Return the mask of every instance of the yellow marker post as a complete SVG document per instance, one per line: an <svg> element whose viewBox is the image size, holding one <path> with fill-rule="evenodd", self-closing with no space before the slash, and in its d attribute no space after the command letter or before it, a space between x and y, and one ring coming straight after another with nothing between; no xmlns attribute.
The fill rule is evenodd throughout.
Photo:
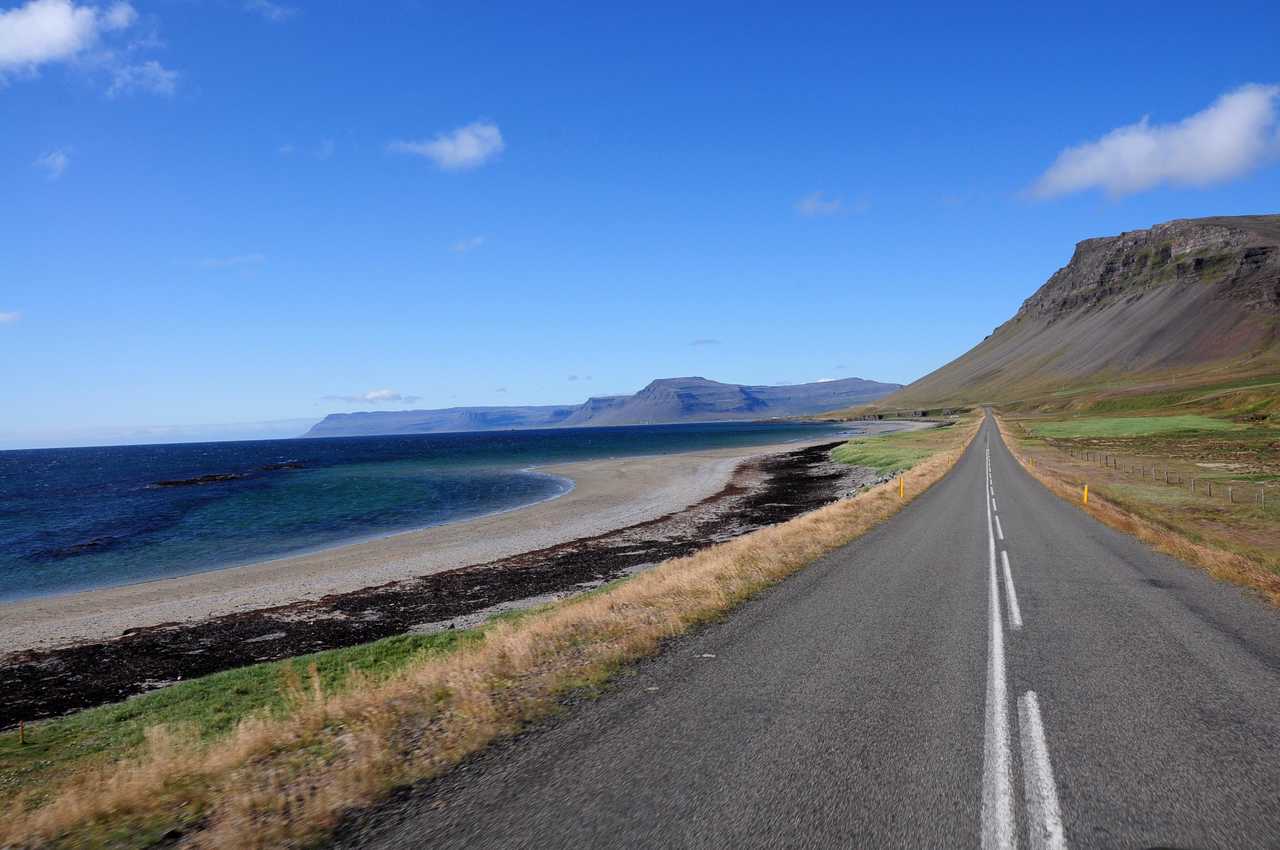
<svg viewBox="0 0 1280 850"><path fill-rule="evenodd" d="M1085 484L1083 490L1083 494L1082 501L1084 505L1088 505L1088 486L1089 485Z"/></svg>
<svg viewBox="0 0 1280 850"><path fill-rule="evenodd" d="M900 475L899 482L899 498L902 499L904 498L904 478Z"/></svg>

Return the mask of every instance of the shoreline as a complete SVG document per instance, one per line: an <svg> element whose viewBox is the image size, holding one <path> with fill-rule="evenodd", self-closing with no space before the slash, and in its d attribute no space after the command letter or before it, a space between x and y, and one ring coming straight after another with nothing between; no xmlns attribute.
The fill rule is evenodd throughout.
<svg viewBox="0 0 1280 850"><path fill-rule="evenodd" d="M461 521L396 532L247 564L145 581L0 603L0 643L6 654L116 638L134 629L196 622L214 617L294 603L493 561L638 524L687 508L715 494L728 483L738 465L752 459L824 443L830 439L657 455L645 455L541 465L529 471L567 479L574 485L555 497Z"/></svg>
<svg viewBox="0 0 1280 850"><path fill-rule="evenodd" d="M0 663L0 728L127 699L174 683L246 665L279 660L323 650L358 645L397 635L429 633L477 624L493 613L579 594L607 582L812 511L886 479L872 470L834 462L828 455L840 440L746 457L699 457L694 459L732 470L721 488L694 503L636 523L490 561L372 585L353 591L191 621L158 623L95 641L7 653ZM635 461L613 461L612 468Z"/></svg>

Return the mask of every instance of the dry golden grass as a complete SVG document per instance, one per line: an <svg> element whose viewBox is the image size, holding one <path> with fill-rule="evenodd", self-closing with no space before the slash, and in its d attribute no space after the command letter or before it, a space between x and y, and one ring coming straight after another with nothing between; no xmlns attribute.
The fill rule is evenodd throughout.
<svg viewBox="0 0 1280 850"><path fill-rule="evenodd" d="M1075 505L1108 526L1138 538L1155 549L1187 563L1203 568L1214 577L1256 590L1273 605L1280 606L1280 577L1241 554L1191 539L1177 529L1144 518L1091 490L1087 506L1082 503L1082 488L1084 484L1077 471L1070 468L1069 459L1038 455L1040 462L1033 462L1003 421L997 416L997 424L1011 452L1024 468L1056 495Z"/></svg>
<svg viewBox="0 0 1280 850"><path fill-rule="evenodd" d="M663 641L729 611L735 605L881 523L945 475L977 432L976 417L938 434L938 452L905 473L906 500L899 500L896 481L800 517L669 562L599 593L569 600L544 612L493 627L480 643L414 664L390 680L323 694L316 675L294 687L295 710L286 718L251 717L225 739L200 747L179 730L153 729L147 754L139 760L97 768L70 779L47 802L19 800L15 815L0 823L0 845L136 846L177 827L184 847L243 849L299 845L323 836L346 811L373 803L394 786L436 775L489 743L557 710L566 691L601 684L624 664L659 651Z"/></svg>

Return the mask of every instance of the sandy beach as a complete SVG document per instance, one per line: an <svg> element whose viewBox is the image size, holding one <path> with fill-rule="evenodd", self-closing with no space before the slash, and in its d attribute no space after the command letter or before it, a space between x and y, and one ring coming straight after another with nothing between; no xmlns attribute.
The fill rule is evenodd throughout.
<svg viewBox="0 0 1280 850"><path fill-rule="evenodd" d="M743 460L831 440L590 461L542 467L538 471L570 478L576 486L565 496L509 512L248 565L147 582L0 605L0 646L13 651L111 639L130 629L170 623L188 623L222 615L288 604L495 560L640 523L681 510L721 491Z"/></svg>

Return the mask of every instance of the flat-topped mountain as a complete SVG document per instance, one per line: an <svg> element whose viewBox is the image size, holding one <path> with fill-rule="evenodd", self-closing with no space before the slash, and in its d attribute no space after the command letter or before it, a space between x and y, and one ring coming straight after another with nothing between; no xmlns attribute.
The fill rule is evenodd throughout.
<svg viewBox="0 0 1280 850"><path fill-rule="evenodd" d="M1280 215L1177 220L1111 237L1088 239L1077 244L1073 258L1027 299L1017 313L967 353L876 404L885 409L982 402L1025 400L1083 386L1121 386L1144 382L1178 384L1280 372Z"/></svg>
<svg viewBox="0 0 1280 850"><path fill-rule="evenodd" d="M489 407L463 407L434 410L390 411L331 414L311 428L305 437L433 433L557 427L579 427L757 419L814 415L876 400L902 387L903 385L853 378L783 386L754 386L722 383L699 377L657 379L633 395L595 397L576 405Z"/></svg>

